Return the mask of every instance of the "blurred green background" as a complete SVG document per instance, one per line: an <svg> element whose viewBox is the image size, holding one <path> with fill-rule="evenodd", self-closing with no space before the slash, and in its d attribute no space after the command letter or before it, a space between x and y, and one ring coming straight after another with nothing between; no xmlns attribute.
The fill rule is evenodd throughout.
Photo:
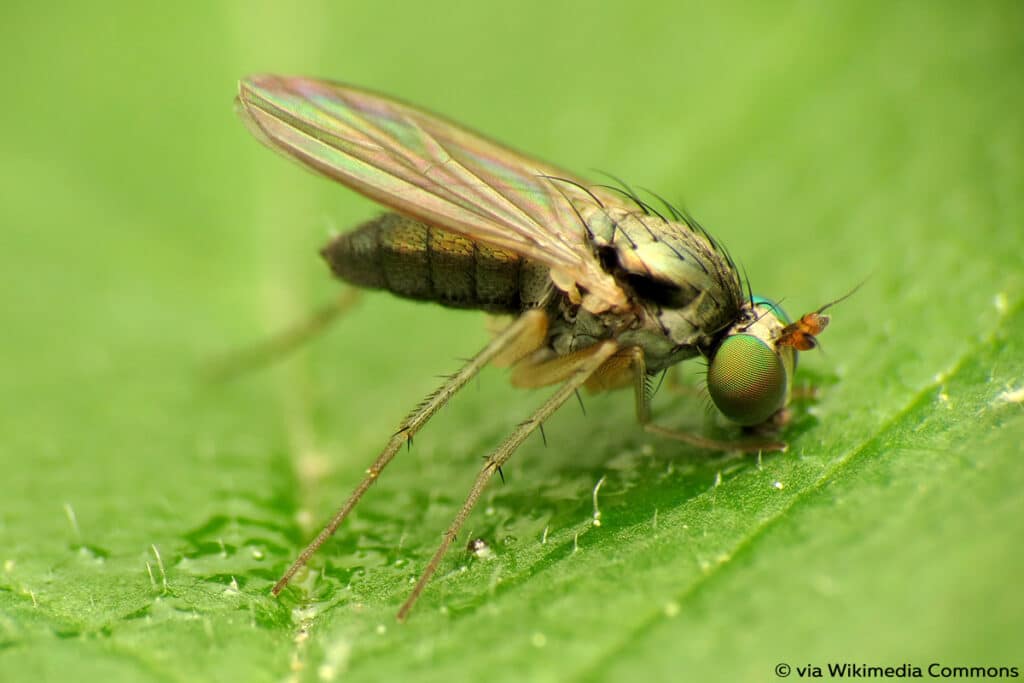
<svg viewBox="0 0 1024 683"><path fill-rule="evenodd" d="M9 1L0 12L0 68L4 75L0 271L3 307L0 353L0 677L4 680L249 681L384 680L775 680L775 665L877 664L1021 666L1024 394L1024 95L1021 3L510 3L68 3L56 8ZM255 71L330 77L401 96L580 173L604 169L686 205L729 247L758 290L798 315L869 281L836 309L821 352L802 356L800 381L820 387L820 399L798 406L787 453L758 459L703 452L642 434L626 393L587 398L585 415L571 404L546 425L548 446L531 437L486 495L461 539L486 538L497 556L487 561L454 549L405 626L392 618L487 454L546 394L514 391L490 369L418 436L300 582L277 601L267 594L274 578L347 493L407 410L488 339L482 317L370 294L342 323L279 366L221 386L198 381L201 363L301 318L339 292L315 252L329 236L375 214L373 205L282 160L253 141L232 112L237 78ZM726 434L695 397L662 391L654 403L663 423ZM593 488L601 481L601 526L593 525ZM682 374L700 385L696 363Z"/></svg>

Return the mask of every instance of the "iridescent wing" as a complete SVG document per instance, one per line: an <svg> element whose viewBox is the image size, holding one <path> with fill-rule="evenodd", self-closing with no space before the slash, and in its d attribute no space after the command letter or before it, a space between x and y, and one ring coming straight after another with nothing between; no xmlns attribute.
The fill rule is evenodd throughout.
<svg viewBox="0 0 1024 683"><path fill-rule="evenodd" d="M259 75L240 81L238 100L240 116L263 143L315 171L337 181L390 208L422 222L503 248L548 265L558 276L555 281L571 280L596 299L596 310L624 307L627 299L612 277L602 269L586 239L586 228L577 210L583 202L621 205L622 199L600 189L584 190L584 182L562 170L520 154L442 118L388 98L345 85L310 79Z"/></svg>

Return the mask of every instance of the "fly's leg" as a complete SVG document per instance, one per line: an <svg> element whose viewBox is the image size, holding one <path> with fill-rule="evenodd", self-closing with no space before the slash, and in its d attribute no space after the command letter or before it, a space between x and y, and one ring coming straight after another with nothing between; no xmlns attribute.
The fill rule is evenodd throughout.
<svg viewBox="0 0 1024 683"><path fill-rule="evenodd" d="M815 401L821 396L819 387L809 384L793 387L790 394L791 400L800 400Z"/></svg>
<svg viewBox="0 0 1024 683"><path fill-rule="evenodd" d="M731 442L712 439L698 435L666 428L651 422L650 407L650 398L647 388L645 362L642 347L632 347L626 351L630 354L633 371L636 412L638 421L645 431L654 434L683 442L703 449L722 451L758 452L765 451L784 451L787 445L783 442L768 440L763 441L749 440Z"/></svg>
<svg viewBox="0 0 1024 683"><path fill-rule="evenodd" d="M204 369L203 373L206 378L215 381L224 381L264 366L290 353L307 341L324 330L339 317L350 309L359 300L359 291L354 289L346 289L335 301L316 311L307 318L265 340L248 348L242 349L214 362Z"/></svg>
<svg viewBox="0 0 1024 683"><path fill-rule="evenodd" d="M708 397L706 390L702 388L684 380L681 376L683 372L683 362L669 367L666 371L666 375L663 384L664 388L673 395L704 398Z"/></svg>
<svg viewBox="0 0 1024 683"><path fill-rule="evenodd" d="M590 353L580 357L572 375L529 419L521 423L505 441L489 455L467 498L445 533L441 542L410 594L398 612L397 620L404 621L431 578L438 568L446 552L454 540L493 474L501 468L529 435L583 385L619 348L614 341L606 341L589 348Z"/></svg>
<svg viewBox="0 0 1024 683"><path fill-rule="evenodd" d="M545 337L547 328L547 315L540 310L534 309L523 314L503 331L456 373L452 375L403 420L383 450L367 471L366 475L324 528L298 556L270 591L276 596L283 590L294 575L335 532L383 470L391 461L404 443L408 442L429 419L462 387L498 356L507 353L509 349L516 349L525 354L539 346Z"/></svg>

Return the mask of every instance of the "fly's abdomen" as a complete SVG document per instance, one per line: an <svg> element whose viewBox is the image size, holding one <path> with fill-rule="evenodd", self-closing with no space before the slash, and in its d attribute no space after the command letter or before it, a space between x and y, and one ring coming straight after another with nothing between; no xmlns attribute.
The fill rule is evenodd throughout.
<svg viewBox="0 0 1024 683"><path fill-rule="evenodd" d="M337 277L359 287L387 290L405 298L436 302L449 307L478 309L498 313L518 312L540 302L549 287L547 269L506 250L498 249L390 212L334 239L321 252Z"/></svg>

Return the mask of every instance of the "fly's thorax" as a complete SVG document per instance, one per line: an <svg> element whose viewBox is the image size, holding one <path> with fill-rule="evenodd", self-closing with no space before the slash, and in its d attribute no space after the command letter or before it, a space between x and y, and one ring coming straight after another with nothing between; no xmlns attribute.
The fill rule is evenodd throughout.
<svg viewBox="0 0 1024 683"><path fill-rule="evenodd" d="M722 331L739 318L744 299L738 273L728 255L701 230L681 220L673 221L658 216L620 208L588 205L580 207L580 213L587 225L589 236L603 267L627 293L635 321L616 335L622 344L640 346L644 349L649 371L656 372L680 360L697 355L699 349L709 347Z"/></svg>
<svg viewBox="0 0 1024 683"><path fill-rule="evenodd" d="M757 296L753 301L745 303L736 323L725 332L720 343L711 351L707 379L708 390L714 403L725 416L739 424L754 425L764 422L789 403L791 380L796 364L796 351L792 346L778 343L784 329L789 322L788 318L778 305Z"/></svg>
<svg viewBox="0 0 1024 683"><path fill-rule="evenodd" d="M695 346L677 345L657 327L631 313L619 314L611 311L595 314L580 306L572 304L568 296L564 296L549 309L549 329L547 345L556 356L568 355L607 339L614 339L622 348L641 347L644 351L645 361L650 372L655 372L699 353Z"/></svg>

